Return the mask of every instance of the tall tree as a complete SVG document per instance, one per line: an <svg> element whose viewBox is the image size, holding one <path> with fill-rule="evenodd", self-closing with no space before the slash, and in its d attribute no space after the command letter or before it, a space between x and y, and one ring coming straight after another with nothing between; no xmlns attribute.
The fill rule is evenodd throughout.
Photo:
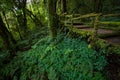
<svg viewBox="0 0 120 80"><path fill-rule="evenodd" d="M22 4L23 3L22 9L23 13L23 24L25 29L24 30L25 34L27 31L27 23L26 10L26 6L27 0L23 0Z"/></svg>
<svg viewBox="0 0 120 80"><path fill-rule="evenodd" d="M19 26L22 32L24 37L28 34L26 33L28 30L27 23L27 19L26 10L27 0L14 0L13 3L14 3L13 6L12 10L16 15Z"/></svg>
<svg viewBox="0 0 120 80"><path fill-rule="evenodd" d="M61 0L62 2L62 11L63 13L67 12L67 0Z"/></svg>
<svg viewBox="0 0 120 80"><path fill-rule="evenodd" d="M57 0L48 0L48 12L49 20L48 24L50 31L50 35L53 40L56 36L57 34L57 27L58 25L57 20L56 7Z"/></svg>
<svg viewBox="0 0 120 80"><path fill-rule="evenodd" d="M6 47L6 49L10 49L9 50L13 48L16 43L16 42L13 36L9 31L5 25L2 19L1 14L0 17L0 35L2 38ZM12 47L11 48L11 46L12 46Z"/></svg>

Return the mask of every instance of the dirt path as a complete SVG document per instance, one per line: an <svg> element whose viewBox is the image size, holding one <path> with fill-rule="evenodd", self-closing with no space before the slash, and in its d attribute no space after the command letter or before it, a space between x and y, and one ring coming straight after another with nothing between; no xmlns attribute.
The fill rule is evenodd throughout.
<svg viewBox="0 0 120 80"><path fill-rule="evenodd" d="M110 30L98 29L98 34L109 34L116 33L114 31ZM91 28L84 28L80 30L89 31L93 31L95 29Z"/></svg>
<svg viewBox="0 0 120 80"><path fill-rule="evenodd" d="M98 34L104 35L105 34L105 35L107 34L108 36L109 34L113 34L112 37L103 38L108 41L110 44L120 45L120 35L118 35L116 36L115 32L116 33L115 31L112 30L98 29ZM75 27L84 31L93 31L94 30L94 28L89 27L85 25L75 25L74 27ZM114 35L115 34L115 35Z"/></svg>
<svg viewBox="0 0 120 80"><path fill-rule="evenodd" d="M116 36L118 37L113 37L105 38L105 40L106 40L111 44L120 45L120 36Z"/></svg>
<svg viewBox="0 0 120 80"><path fill-rule="evenodd" d="M107 57L108 63L109 63L107 67L106 65L105 71L108 71L109 73L110 74L107 73L105 74L109 80L120 80L120 56L116 54L112 54L108 56ZM117 35L115 34L116 32L112 30L98 29L98 34L103 34L101 35L108 34L112 34L112 36L110 36L103 38L103 39L107 41L111 44L116 45L120 45L120 34L117 33ZM83 25L75 25L75 27L84 31L90 31L95 30L93 28Z"/></svg>

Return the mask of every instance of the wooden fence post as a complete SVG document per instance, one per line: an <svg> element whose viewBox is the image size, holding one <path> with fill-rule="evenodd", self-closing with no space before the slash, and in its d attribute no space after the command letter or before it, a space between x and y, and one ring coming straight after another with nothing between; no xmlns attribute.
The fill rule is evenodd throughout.
<svg viewBox="0 0 120 80"><path fill-rule="evenodd" d="M100 16L101 15L97 15L95 18L93 28L94 26L94 36L97 37L98 37L98 24Z"/></svg>
<svg viewBox="0 0 120 80"><path fill-rule="evenodd" d="M73 13L70 17L71 23L71 27L73 27Z"/></svg>

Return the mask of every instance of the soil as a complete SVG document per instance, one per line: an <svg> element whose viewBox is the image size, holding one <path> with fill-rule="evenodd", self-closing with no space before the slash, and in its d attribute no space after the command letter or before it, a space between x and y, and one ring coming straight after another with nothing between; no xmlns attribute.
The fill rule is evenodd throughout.
<svg viewBox="0 0 120 80"><path fill-rule="evenodd" d="M109 54L111 55L107 56L108 66L106 66L105 71L102 73L106 73L104 74L106 75L108 80L120 80L120 55L117 55L116 53L112 53L114 54ZM110 44L119 45L120 45L120 35L116 35L118 36L115 35L111 36L103 39L109 42ZM83 25L75 25L76 28L86 31L90 31L95 30L93 28ZM103 34L101 35L108 34L114 34L115 32L116 31L102 29L98 29L98 34Z"/></svg>
<svg viewBox="0 0 120 80"><path fill-rule="evenodd" d="M98 34L110 34L115 33L115 31L102 29L98 29ZM88 26L84 26L80 25L82 26L77 26L75 27L84 31L93 31L94 29L95 28L86 27Z"/></svg>
<svg viewBox="0 0 120 80"><path fill-rule="evenodd" d="M118 37L113 37L105 38L105 40L107 40L110 44L119 45L120 45L120 36L116 36Z"/></svg>
<svg viewBox="0 0 120 80"><path fill-rule="evenodd" d="M74 25L75 27L79 29L83 29L90 28L89 26L85 25Z"/></svg>
<svg viewBox="0 0 120 80"><path fill-rule="evenodd" d="M117 36L113 35L112 36L112 37L103 38L106 40L111 44L118 45L120 45L120 35ZM93 31L95 29L90 27L89 27L86 25L75 25L75 27L84 31ZM103 35L106 34L104 35L109 34L115 34L116 32L112 30L100 29L98 29L98 34L101 34Z"/></svg>
<svg viewBox="0 0 120 80"><path fill-rule="evenodd" d="M114 53L112 54L108 56L107 55L108 65L105 69L106 72L109 72L107 73L105 73L108 79L109 80L120 80L120 55L118 55Z"/></svg>

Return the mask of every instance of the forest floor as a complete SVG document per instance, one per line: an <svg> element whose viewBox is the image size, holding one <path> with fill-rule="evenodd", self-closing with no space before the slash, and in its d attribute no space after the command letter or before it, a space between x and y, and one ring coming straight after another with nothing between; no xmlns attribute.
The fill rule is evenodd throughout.
<svg viewBox="0 0 120 80"><path fill-rule="evenodd" d="M111 76L109 78L109 80L119 80L120 78L120 55L118 55L114 53L115 54L112 54L108 56L107 55L107 59L109 64L108 65L105 69L106 72L106 70L110 73L105 75L107 76ZM109 41L107 42L113 45L120 45L120 37L119 33L116 32L116 31L104 29L98 29L98 34L103 35L107 35L105 34L110 35L112 36L108 36L101 39L103 39L107 41ZM84 31L92 31L95 29L86 25L75 25L73 26Z"/></svg>
<svg viewBox="0 0 120 80"><path fill-rule="evenodd" d="M109 76L109 79L107 80L120 80L120 55L118 55L114 53L115 54L112 54L108 56L107 55L107 60L109 64L108 65L105 69L105 71L106 71L110 72L105 76Z"/></svg>
<svg viewBox="0 0 120 80"><path fill-rule="evenodd" d="M112 30L102 29L98 29L98 34L103 35L111 35L113 36L106 37L103 39L109 42L111 44L116 45L120 45L120 35L117 34L116 36L116 32ZM85 25L77 25L73 26L84 31L93 31L95 29L90 27L89 27Z"/></svg>
<svg viewBox="0 0 120 80"><path fill-rule="evenodd" d="M110 44L120 45L120 36L116 36L118 37L112 37L106 38L104 39L110 42Z"/></svg>

